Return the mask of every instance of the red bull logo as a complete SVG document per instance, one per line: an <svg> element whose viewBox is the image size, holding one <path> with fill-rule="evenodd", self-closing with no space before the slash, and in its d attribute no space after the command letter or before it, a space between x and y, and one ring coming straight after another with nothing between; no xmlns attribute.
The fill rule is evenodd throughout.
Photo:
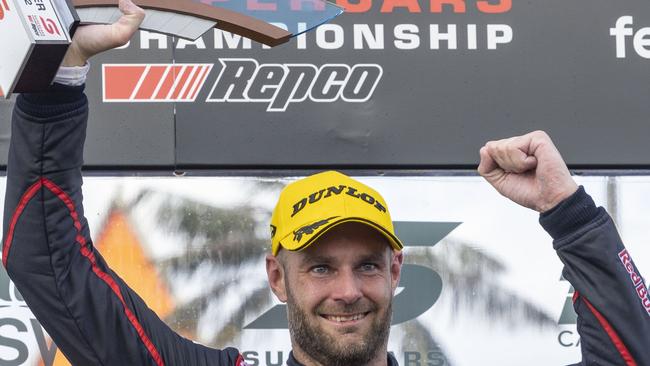
<svg viewBox="0 0 650 366"><path fill-rule="evenodd" d="M631 257L626 248L618 255L626 270L630 276L630 279L634 286L638 296L644 308L650 317L650 298L648 295L648 290L641 276L638 272L633 262Z"/></svg>

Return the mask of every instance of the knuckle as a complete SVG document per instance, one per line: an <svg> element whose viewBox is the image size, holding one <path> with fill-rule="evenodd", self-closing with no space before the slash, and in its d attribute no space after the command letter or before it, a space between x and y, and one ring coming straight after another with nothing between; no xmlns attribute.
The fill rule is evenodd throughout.
<svg viewBox="0 0 650 366"><path fill-rule="evenodd" d="M498 151L501 147L501 143L498 141L489 141L486 145L488 152L494 152Z"/></svg>
<svg viewBox="0 0 650 366"><path fill-rule="evenodd" d="M516 149L519 144L520 139L521 140L519 136L515 136L517 137L511 137L504 141L504 145L506 145L509 150L513 150Z"/></svg>
<svg viewBox="0 0 650 366"><path fill-rule="evenodd" d="M548 135L545 131L541 130L537 130L533 132L533 136L538 138L545 139L550 139Z"/></svg>

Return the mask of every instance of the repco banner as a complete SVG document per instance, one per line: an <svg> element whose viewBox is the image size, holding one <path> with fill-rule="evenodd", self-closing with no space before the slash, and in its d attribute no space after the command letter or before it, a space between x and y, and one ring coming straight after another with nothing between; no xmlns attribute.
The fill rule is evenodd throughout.
<svg viewBox="0 0 650 366"><path fill-rule="evenodd" d="M384 72L379 64L359 64L351 66L343 64L324 64L319 67L312 64L260 64L254 59L219 59L221 68L207 96L206 102L247 102L267 103L266 110L284 112L291 103L303 102L308 99L313 102L334 102L338 100L360 103L370 99ZM209 64L146 64L135 65L122 64L103 64L103 102L195 102L213 66Z"/></svg>
<svg viewBox="0 0 650 366"><path fill-rule="evenodd" d="M477 163L477 149L486 141L538 129L549 131L570 164L582 168L650 167L650 147L643 137L650 135L650 125L645 122L650 111L647 70L650 59L650 4L644 0L551 2L502 0L340 0L336 2L348 12L273 49L221 30L212 30L193 42L141 31L128 45L94 59L86 89L92 108L85 164L101 168L144 167L182 170L236 167L349 166L428 168L469 168ZM311 1L248 0L226 2L298 33L308 25L297 16L293 22L273 16L283 6L296 10L310 7ZM8 130L8 120L2 120L2 127ZM4 116L10 105L2 105Z"/></svg>

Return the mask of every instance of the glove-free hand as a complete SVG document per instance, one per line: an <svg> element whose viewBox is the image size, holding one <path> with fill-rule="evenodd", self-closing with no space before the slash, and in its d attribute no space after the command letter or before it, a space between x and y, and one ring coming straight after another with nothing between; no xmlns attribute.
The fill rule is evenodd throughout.
<svg viewBox="0 0 650 366"><path fill-rule="evenodd" d="M137 6L130 0L119 0L119 8L123 15L118 21L113 24L107 25L89 25L79 27L75 33L72 43L68 49L63 61L62 66L83 66L89 58L104 51L118 47L126 44L137 30L144 19L145 15L144 10Z"/></svg>
<svg viewBox="0 0 650 366"><path fill-rule="evenodd" d="M521 205L539 212L546 212L573 194L578 188L559 152L547 134L542 131L536 131L524 135L501 140L488 142L480 150L480 163L478 171L500 194Z"/></svg>

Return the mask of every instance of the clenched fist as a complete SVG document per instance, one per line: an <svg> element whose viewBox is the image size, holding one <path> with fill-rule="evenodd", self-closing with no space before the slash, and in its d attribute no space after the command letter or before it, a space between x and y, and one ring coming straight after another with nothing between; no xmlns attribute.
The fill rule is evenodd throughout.
<svg viewBox="0 0 650 366"><path fill-rule="evenodd" d="M480 163L477 171L502 195L523 206L542 212L549 210L574 193L578 187L571 175L562 157L548 135L542 131L535 131L525 135L497 141L490 141L480 149Z"/></svg>

